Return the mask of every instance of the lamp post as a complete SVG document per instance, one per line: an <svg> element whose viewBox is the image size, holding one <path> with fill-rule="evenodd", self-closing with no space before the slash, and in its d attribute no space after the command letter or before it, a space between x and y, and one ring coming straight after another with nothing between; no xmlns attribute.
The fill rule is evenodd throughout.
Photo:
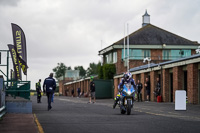
<svg viewBox="0 0 200 133"><path fill-rule="evenodd" d="M149 57L147 57L143 59L143 63L146 63L144 62L148 61L148 68L150 68L150 64L151 58Z"/></svg>
<svg viewBox="0 0 200 133"><path fill-rule="evenodd" d="M167 47L166 46L165 42L163 45L162 43L162 59L160 60L164 59L163 56L165 55L163 49L163 48Z"/></svg>
<svg viewBox="0 0 200 133"><path fill-rule="evenodd" d="M195 50L197 54L200 54L200 46Z"/></svg>
<svg viewBox="0 0 200 133"><path fill-rule="evenodd" d="M129 29L128 31L129 27L129 24L127 22L127 72L129 72Z"/></svg>

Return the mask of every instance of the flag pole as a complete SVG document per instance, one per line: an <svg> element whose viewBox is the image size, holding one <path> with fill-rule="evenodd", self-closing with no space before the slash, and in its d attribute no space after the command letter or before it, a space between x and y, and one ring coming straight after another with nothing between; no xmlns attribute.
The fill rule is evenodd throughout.
<svg viewBox="0 0 200 133"><path fill-rule="evenodd" d="M128 27L129 29L129 24L127 22L127 72L129 72L129 30Z"/></svg>

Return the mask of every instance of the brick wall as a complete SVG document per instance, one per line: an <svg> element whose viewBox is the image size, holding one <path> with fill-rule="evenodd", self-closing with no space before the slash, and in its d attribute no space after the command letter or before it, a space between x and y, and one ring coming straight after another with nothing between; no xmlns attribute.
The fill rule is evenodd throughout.
<svg viewBox="0 0 200 133"><path fill-rule="evenodd" d="M175 91L178 90L183 90L183 75L184 77L182 67L174 67L173 70L173 102L175 102Z"/></svg>
<svg viewBox="0 0 200 133"><path fill-rule="evenodd" d="M141 73L141 82L143 86L143 88L141 92L142 92L142 98L143 102L145 100L147 100L146 97L147 96L145 84L146 80L145 82L146 78L147 76L148 78L148 73Z"/></svg>
<svg viewBox="0 0 200 133"><path fill-rule="evenodd" d="M151 94L150 100L152 101L156 101L156 98L154 93L155 87L156 89L157 81L156 80L158 76L158 72L156 71L151 71L150 74L150 83L151 89L150 96Z"/></svg>
<svg viewBox="0 0 200 133"><path fill-rule="evenodd" d="M156 60L154 61L162 60L162 50L158 49L152 49L151 52L151 60ZM159 59L159 57L160 57L160 58Z"/></svg>
<svg viewBox="0 0 200 133"><path fill-rule="evenodd" d="M123 62L121 57L122 55L122 51L123 50L119 49L117 51L117 63L115 64L116 66L116 73L119 74L120 74L127 71L127 67L124 67L124 62Z"/></svg>
<svg viewBox="0 0 200 133"><path fill-rule="evenodd" d="M127 71L127 67L125 66L124 65L124 61L122 61L122 53L121 49L117 49L117 63L115 64L116 66L116 73L119 74L123 73ZM151 63L156 63L163 62L162 59L162 50L156 50L152 49L151 52ZM129 60L129 68L139 67L138 66L149 64L148 63L148 62L143 63L143 59L139 60ZM160 55L160 60L159 58Z"/></svg>
<svg viewBox="0 0 200 133"><path fill-rule="evenodd" d="M161 93L162 91L162 96L163 102L169 102L169 90L170 92L169 86L170 88L169 75L170 77L169 69L163 69L162 72L162 79L161 77L162 81L162 82L161 86L162 84L161 88L162 90Z"/></svg>
<svg viewBox="0 0 200 133"><path fill-rule="evenodd" d="M195 50L191 50L191 55L197 54L196 53L196 51Z"/></svg>
<svg viewBox="0 0 200 133"><path fill-rule="evenodd" d="M118 80L120 79L116 78L114 80L114 96L115 98L118 92L118 83L119 85Z"/></svg>
<svg viewBox="0 0 200 133"><path fill-rule="evenodd" d="M189 64L187 67L187 88L188 102L190 103L197 104L198 102L198 64Z"/></svg>

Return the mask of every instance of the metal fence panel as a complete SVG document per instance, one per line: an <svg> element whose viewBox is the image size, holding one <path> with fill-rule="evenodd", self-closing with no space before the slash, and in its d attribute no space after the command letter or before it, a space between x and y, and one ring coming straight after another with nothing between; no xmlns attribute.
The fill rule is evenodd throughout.
<svg viewBox="0 0 200 133"><path fill-rule="evenodd" d="M8 83L8 88L6 90L6 95L10 95L14 97L15 98L17 96L22 97L26 99L29 99L30 101L30 81L10 81L6 82L8 81L5 82Z"/></svg>
<svg viewBox="0 0 200 133"><path fill-rule="evenodd" d="M96 98L100 98L98 99L105 98L113 98L113 80L108 80L94 79L95 86L95 90Z"/></svg>

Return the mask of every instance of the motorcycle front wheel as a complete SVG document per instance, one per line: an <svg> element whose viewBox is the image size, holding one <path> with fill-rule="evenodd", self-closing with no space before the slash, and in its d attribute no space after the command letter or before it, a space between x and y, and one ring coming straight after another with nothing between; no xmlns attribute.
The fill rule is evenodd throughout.
<svg viewBox="0 0 200 133"><path fill-rule="evenodd" d="M127 115L130 115L131 113L131 100L127 100Z"/></svg>

